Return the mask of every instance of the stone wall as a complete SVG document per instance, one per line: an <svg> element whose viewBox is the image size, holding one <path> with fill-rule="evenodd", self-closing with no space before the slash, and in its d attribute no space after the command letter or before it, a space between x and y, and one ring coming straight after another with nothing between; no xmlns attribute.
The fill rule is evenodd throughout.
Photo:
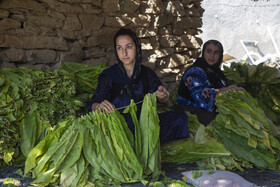
<svg viewBox="0 0 280 187"><path fill-rule="evenodd" d="M89 64L98 64L102 63L110 65L116 62L113 50L113 34L121 27L126 27L134 29L139 35L142 43L143 55L143 64L149 66L156 72L170 91L175 90L176 84L170 84L178 81L187 64L199 55L202 40L195 36L201 33L203 9L201 7L201 0L177 0L173 1L163 0L4 0L0 1L0 68L6 67L13 68L22 66L29 67L39 67L45 69L57 69L61 62L68 61Z"/></svg>

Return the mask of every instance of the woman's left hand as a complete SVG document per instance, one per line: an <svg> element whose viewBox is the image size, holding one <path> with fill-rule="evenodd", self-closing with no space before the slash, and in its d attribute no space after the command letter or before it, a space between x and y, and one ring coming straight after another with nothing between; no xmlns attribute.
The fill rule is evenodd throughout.
<svg viewBox="0 0 280 187"><path fill-rule="evenodd" d="M165 87L161 85L157 88L159 89L156 91L156 95L160 102L165 103L167 103L169 99L169 93Z"/></svg>

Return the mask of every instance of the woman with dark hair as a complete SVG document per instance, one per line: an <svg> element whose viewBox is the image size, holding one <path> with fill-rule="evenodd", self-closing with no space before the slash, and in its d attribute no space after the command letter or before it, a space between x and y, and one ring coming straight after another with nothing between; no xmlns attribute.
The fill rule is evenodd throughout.
<svg viewBox="0 0 280 187"><path fill-rule="evenodd" d="M130 114L125 114L121 112L129 105L132 98L136 104L138 102L137 107L138 117L140 117L141 107L141 102L146 94L156 92L156 95L159 102L163 103L167 103L169 99L169 94L165 87L164 87L156 74L149 68L141 64L142 62L142 57L141 44L135 32L130 29L121 28L115 35L114 40L115 54L117 61L117 63L106 69L99 75L97 88L88 105L88 111L100 110L104 110L109 113L113 112L115 109L119 110L124 117L130 130L134 133L134 125ZM158 114L160 122L160 140L162 144L177 139L183 139L189 137L187 122L187 116L184 112L172 111Z"/></svg>
<svg viewBox="0 0 280 187"><path fill-rule="evenodd" d="M218 93L223 92L230 89L234 89L238 91L244 90L243 88L234 86L228 86L226 77L220 68L223 58L223 46L219 41L215 40L208 40L203 46L202 53L202 57L197 59L194 64L189 67L185 72L179 84L178 90L177 103L176 108L180 110L188 111L194 114L196 114L199 122L207 126L216 116L215 105L215 98Z"/></svg>

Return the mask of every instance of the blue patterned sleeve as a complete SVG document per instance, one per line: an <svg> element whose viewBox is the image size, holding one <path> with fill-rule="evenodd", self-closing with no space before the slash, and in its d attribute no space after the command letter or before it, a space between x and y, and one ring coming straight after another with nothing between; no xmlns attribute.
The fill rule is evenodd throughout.
<svg viewBox="0 0 280 187"><path fill-rule="evenodd" d="M194 67L187 71L183 78L185 85L190 91L191 97L193 98L194 102L192 103L193 107L198 108L204 109L208 111L212 111L213 110L215 106L215 102L214 98L216 97L217 93L215 89L211 88L210 89L210 84L205 73L202 69L198 67Z"/></svg>

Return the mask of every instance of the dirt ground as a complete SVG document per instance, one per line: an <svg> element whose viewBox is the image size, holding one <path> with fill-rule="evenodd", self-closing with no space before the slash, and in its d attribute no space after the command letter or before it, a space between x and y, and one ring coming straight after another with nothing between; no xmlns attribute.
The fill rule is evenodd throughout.
<svg viewBox="0 0 280 187"><path fill-rule="evenodd" d="M258 186L263 187L280 187L280 171L272 171L268 170L260 171L259 169L255 168L252 168L248 169L244 169L246 170L242 172L240 171L236 171L234 172L242 177L246 180ZM180 164L166 163L162 163L162 170L165 174L168 177L175 180L182 180L183 175L180 173L187 171L196 170L198 169L196 164L194 163ZM6 186L4 185L3 184L3 180L10 177L18 180L20 184L19 186L30 187L30 182L33 180L29 178L24 178L18 174L14 174L14 172L21 168L17 168L11 167L4 169L0 170L0 186ZM144 185L140 183L137 183L133 184L125 184L121 185L124 187L140 187L144 186Z"/></svg>

